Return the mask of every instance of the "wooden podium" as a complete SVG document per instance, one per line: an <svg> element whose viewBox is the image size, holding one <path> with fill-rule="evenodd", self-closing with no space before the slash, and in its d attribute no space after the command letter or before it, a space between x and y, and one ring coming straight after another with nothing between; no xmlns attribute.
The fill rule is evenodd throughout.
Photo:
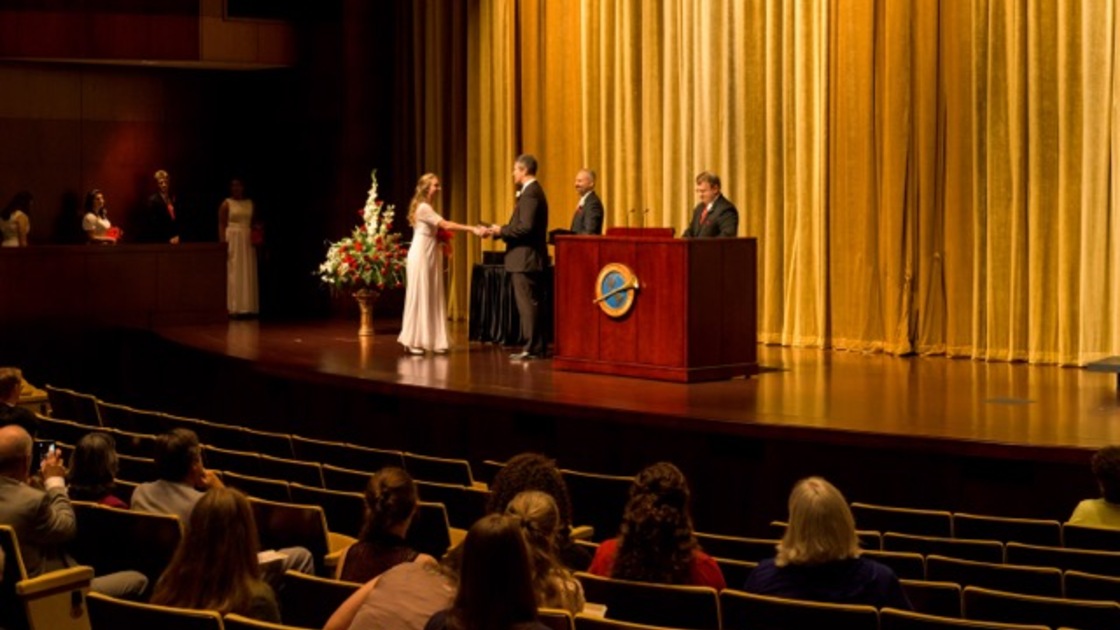
<svg viewBox="0 0 1120 630"><path fill-rule="evenodd" d="M672 239L661 228L642 231L630 227L624 235L609 231L607 236L565 236L556 238L555 293L555 340L553 365L556 369L609 374L678 382L717 380L757 373L756 314L757 244L755 238ZM627 314L616 318L607 315L595 301L600 271L610 263L626 264L640 283Z"/></svg>

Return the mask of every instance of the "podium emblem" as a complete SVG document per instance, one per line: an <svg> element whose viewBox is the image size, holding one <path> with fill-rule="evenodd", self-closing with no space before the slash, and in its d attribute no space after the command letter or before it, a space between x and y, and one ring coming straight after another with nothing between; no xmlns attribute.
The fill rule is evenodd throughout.
<svg viewBox="0 0 1120 630"><path fill-rule="evenodd" d="M624 316L632 308L636 293L640 287L638 279L629 267L620 263L609 263L603 267L598 276L596 284L596 296L593 302L599 305L602 311L610 317L617 318Z"/></svg>

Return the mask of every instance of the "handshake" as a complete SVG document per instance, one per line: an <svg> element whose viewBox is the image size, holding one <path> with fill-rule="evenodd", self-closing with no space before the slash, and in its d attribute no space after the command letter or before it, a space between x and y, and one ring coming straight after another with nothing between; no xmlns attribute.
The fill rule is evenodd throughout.
<svg viewBox="0 0 1120 630"><path fill-rule="evenodd" d="M475 235L481 238L491 238L500 236L501 230L501 226L494 224L493 225L487 226L483 225L473 226L470 229Z"/></svg>

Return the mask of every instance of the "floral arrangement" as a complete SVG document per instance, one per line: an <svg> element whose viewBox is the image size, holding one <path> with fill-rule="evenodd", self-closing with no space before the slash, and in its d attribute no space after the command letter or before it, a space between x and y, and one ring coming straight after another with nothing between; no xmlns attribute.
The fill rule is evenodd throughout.
<svg viewBox="0 0 1120 630"><path fill-rule="evenodd" d="M407 250L400 242L400 233L389 233L394 218L394 206L383 202L377 198L378 184L375 170L371 174L372 182L365 206L359 213L363 219L363 224L356 227L350 236L328 245L326 260L320 265L317 276L334 291L383 290L387 288L399 288L404 284Z"/></svg>
<svg viewBox="0 0 1120 630"><path fill-rule="evenodd" d="M453 253L453 233L445 229L441 228L437 230L437 241L445 258L451 257Z"/></svg>

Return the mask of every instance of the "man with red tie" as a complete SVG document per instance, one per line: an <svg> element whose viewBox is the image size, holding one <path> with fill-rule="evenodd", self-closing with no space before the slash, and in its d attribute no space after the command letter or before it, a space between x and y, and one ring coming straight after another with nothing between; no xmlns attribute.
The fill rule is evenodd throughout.
<svg viewBox="0 0 1120 630"><path fill-rule="evenodd" d="M575 190L581 195L579 203L573 217L570 230L573 234L598 235L602 233L604 210L603 204L594 190L596 175L594 171L585 167L577 173L575 180Z"/></svg>
<svg viewBox="0 0 1120 630"><path fill-rule="evenodd" d="M689 226L681 236L685 238L722 237L736 237L738 233L738 212L734 205L721 194L719 176L705 170L696 177L696 192L699 202L693 211Z"/></svg>
<svg viewBox="0 0 1120 630"><path fill-rule="evenodd" d="M159 190L148 199L146 241L154 243L161 243L178 244L180 240L180 219L176 205L176 197L171 190L169 174L164 170L158 170L154 175Z"/></svg>

